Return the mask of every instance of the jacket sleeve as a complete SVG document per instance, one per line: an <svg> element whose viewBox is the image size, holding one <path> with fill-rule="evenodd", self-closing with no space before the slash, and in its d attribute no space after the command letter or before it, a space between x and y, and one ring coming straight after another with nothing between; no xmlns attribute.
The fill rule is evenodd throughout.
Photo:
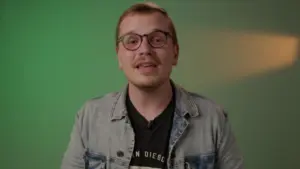
<svg viewBox="0 0 300 169"><path fill-rule="evenodd" d="M86 146L86 136L85 138L86 132L83 131L83 127L85 119L85 115L87 112L86 106L85 106L80 109L76 115L75 122L72 129L70 137L70 140L68 144L67 149L64 154L60 168L63 169L84 169L85 166L84 157Z"/></svg>
<svg viewBox="0 0 300 169"><path fill-rule="evenodd" d="M235 137L232 130L226 113L222 110L220 114L219 121L218 140L217 144L218 158L218 164L217 164L219 169L244 169L244 164L243 157L238 147L238 145Z"/></svg>

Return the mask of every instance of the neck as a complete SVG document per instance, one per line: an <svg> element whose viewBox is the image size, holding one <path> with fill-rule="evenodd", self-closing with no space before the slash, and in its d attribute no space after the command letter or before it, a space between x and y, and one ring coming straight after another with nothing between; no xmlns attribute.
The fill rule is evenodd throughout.
<svg viewBox="0 0 300 169"><path fill-rule="evenodd" d="M152 120L162 112L168 105L171 100L173 95L172 88L170 81L167 81L158 87L154 89L142 89L135 86L131 84L129 84L128 89L128 93L131 101L134 106L138 111L142 115L148 120Z"/></svg>

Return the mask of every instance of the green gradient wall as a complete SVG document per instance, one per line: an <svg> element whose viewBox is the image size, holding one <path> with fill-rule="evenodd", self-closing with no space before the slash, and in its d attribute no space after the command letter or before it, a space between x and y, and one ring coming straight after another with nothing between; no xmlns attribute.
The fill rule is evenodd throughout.
<svg viewBox="0 0 300 169"><path fill-rule="evenodd" d="M116 91L126 83L125 79L117 67L114 46L114 36L117 19L123 10L135 1L109 1L104 2L91 0L85 1L69 1L65 0L57 1L16 1L5 1L0 4L0 66L1 84L0 88L1 98L0 130L1 134L0 145L1 154L0 159L1 168L22 169L55 169L59 168L62 155L69 140L69 136L75 114L85 100L112 91ZM218 72L220 67L227 69L218 59L230 57L219 51L213 43L209 43L190 35L198 35L206 31L214 30L223 31L246 31L284 35L295 37L299 36L300 25L296 18L300 13L295 4L283 4L253 3L238 1L225 1L205 2L156 1L169 11L177 26L181 48L179 65L174 72L173 77L176 81L189 89L202 94L215 100L227 109L241 148L245 156L247 169L294 169L299 168L298 163L300 147L299 122L300 72L299 63L283 68L272 71L240 77L234 80L225 80ZM238 64L237 60L244 56L232 56L226 61ZM212 56L201 50L201 46L207 50L217 51ZM221 80L209 81L213 77ZM205 37L213 36L212 32Z"/></svg>

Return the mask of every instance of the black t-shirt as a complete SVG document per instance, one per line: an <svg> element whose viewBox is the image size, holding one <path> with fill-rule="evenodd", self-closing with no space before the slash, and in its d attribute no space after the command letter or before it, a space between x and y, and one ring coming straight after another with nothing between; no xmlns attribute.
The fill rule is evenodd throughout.
<svg viewBox="0 0 300 169"><path fill-rule="evenodd" d="M135 108L131 102L127 94L126 104L128 111L128 115L135 133L135 143L134 150L130 164L130 169L138 169L136 168L142 169L146 167L149 169L153 168L158 169L162 169L166 168L166 164L168 156L168 150L170 133L172 125L174 111L175 109L175 97L173 93L173 98L170 102L166 109L152 121L147 121Z"/></svg>

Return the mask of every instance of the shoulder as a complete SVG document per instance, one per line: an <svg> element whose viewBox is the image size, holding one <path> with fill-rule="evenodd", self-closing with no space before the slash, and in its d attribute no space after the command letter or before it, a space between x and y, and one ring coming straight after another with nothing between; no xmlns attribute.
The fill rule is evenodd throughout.
<svg viewBox="0 0 300 169"><path fill-rule="evenodd" d="M198 114L199 112L200 117L205 117L212 118L219 121L219 120L223 121L227 120L227 116L228 116L224 108L221 104L217 103L212 99L198 93L189 91L184 89L182 89L183 91L187 96L192 104L194 104L197 108Z"/></svg>
<svg viewBox="0 0 300 169"><path fill-rule="evenodd" d="M120 96L120 92L112 92L105 94L105 95L92 98L85 101L81 107L79 112L78 112L80 116L88 116L92 117L100 115L109 116L109 111L110 113L113 106L116 102Z"/></svg>

